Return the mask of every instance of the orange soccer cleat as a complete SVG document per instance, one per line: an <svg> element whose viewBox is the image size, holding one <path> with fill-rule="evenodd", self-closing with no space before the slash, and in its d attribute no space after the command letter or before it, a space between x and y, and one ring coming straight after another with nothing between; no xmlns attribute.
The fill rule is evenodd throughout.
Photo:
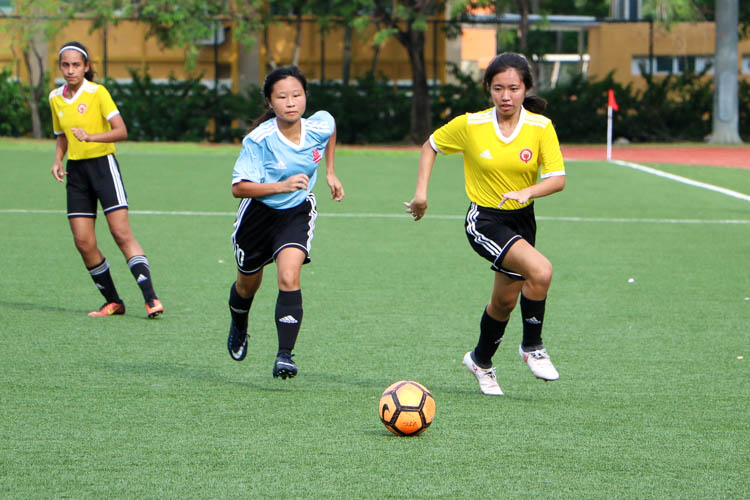
<svg viewBox="0 0 750 500"><path fill-rule="evenodd" d="M146 312L149 319L152 319L164 312L164 308L162 304L159 299L153 299L145 303Z"/></svg>
<svg viewBox="0 0 750 500"><path fill-rule="evenodd" d="M118 302L110 302L104 304L99 310L91 312L87 315L90 317L105 317L115 315L121 315L125 314L125 308L124 303Z"/></svg>

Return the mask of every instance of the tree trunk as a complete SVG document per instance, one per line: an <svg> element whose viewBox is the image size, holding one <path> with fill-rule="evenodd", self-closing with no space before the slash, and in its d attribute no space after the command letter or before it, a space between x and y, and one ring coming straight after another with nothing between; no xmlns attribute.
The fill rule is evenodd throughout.
<svg viewBox="0 0 750 500"><path fill-rule="evenodd" d="M738 56L739 0L716 0L716 15L715 28L716 32L714 84L713 119L713 130L709 138L709 142L732 144L742 142L738 132L739 128L738 69Z"/></svg>
<svg viewBox="0 0 750 500"><path fill-rule="evenodd" d="M376 71L380 50L381 45L376 45L374 46L373 47L373 56L371 61L370 74L374 76Z"/></svg>
<svg viewBox="0 0 750 500"><path fill-rule="evenodd" d="M521 18L519 28L519 52L525 55L527 54L528 46L529 16L529 0L516 0Z"/></svg>
<svg viewBox="0 0 750 500"><path fill-rule="evenodd" d="M352 27L348 22L345 26L342 60L342 81L345 86L349 85L350 76L351 56L352 37L353 31Z"/></svg>
<svg viewBox="0 0 750 500"><path fill-rule="evenodd" d="M29 81L30 87L26 96L27 103L30 109L32 124L32 136L37 139L42 138L42 133L41 120L39 112L38 102L42 92L42 88L41 81L43 77L42 57L33 46L22 52L24 60L29 76ZM33 50L36 60L37 67L32 64L31 53Z"/></svg>
<svg viewBox="0 0 750 500"><path fill-rule="evenodd" d="M425 32L411 29L398 35L398 39L406 49L409 55L412 77L411 127L409 137L415 144L421 144L427 139L432 131L432 123L431 108L427 80L424 54L425 38Z"/></svg>
<svg viewBox="0 0 750 500"><path fill-rule="evenodd" d="M301 50L302 23L302 11L300 7L297 7L295 14L295 24L296 28L295 45L292 61L292 65L297 66L299 65L299 61Z"/></svg>
<svg viewBox="0 0 750 500"><path fill-rule="evenodd" d="M265 49L266 55L266 61L267 71L275 70L278 66L274 58L270 48L268 32L269 30L267 25L263 29L263 41Z"/></svg>

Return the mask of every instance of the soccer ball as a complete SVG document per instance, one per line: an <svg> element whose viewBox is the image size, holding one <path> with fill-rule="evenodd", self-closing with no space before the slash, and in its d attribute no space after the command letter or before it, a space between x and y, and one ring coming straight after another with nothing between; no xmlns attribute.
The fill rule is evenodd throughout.
<svg viewBox="0 0 750 500"><path fill-rule="evenodd" d="M380 398L379 407L379 416L385 427L393 433L400 436L411 436L419 434L428 428L435 416L435 400L427 388L415 381L399 381L387 387Z"/></svg>

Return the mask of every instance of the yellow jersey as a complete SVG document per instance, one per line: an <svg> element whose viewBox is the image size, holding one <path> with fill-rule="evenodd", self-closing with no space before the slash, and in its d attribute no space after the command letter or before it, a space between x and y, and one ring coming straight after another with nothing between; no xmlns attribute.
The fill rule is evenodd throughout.
<svg viewBox="0 0 750 500"><path fill-rule="evenodd" d="M544 116L521 109L518 125L510 137L506 137L501 133L497 120L496 107L475 113L468 113L455 118L435 131L430 137L430 144L436 152L447 154L463 152L464 156L465 189L470 200L480 206L496 208L502 199L503 193L520 190L537 183L540 169L542 179L552 176L565 175L564 164L557 136L551 121ZM531 201L521 204L513 200L507 200L501 209L517 209L529 205Z"/></svg>
<svg viewBox="0 0 750 500"><path fill-rule="evenodd" d="M52 116L54 134L58 136L64 133L68 141L68 158L74 160L94 158L116 153L114 143L81 142L71 133L71 128L80 128L89 134L103 133L112 129L108 120L120 113L106 88L85 79L76 94L69 99L64 96L65 85L55 89L49 94L49 100Z"/></svg>

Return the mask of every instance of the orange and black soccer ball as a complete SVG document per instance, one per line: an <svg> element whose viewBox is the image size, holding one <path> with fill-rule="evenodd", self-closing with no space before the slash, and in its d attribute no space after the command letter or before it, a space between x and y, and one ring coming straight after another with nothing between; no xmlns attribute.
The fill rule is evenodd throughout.
<svg viewBox="0 0 750 500"><path fill-rule="evenodd" d="M429 427L435 417L435 400L427 388L415 381L398 381L386 388L380 399L379 406L379 416L385 427L393 433L400 436L412 436L420 434Z"/></svg>

